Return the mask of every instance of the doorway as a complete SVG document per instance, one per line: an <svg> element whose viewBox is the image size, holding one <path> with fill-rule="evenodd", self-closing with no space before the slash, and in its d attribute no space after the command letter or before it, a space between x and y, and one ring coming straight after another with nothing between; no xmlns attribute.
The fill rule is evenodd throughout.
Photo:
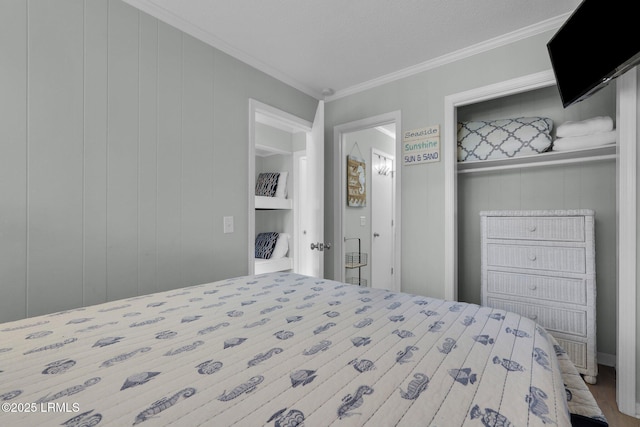
<svg viewBox="0 0 640 427"><path fill-rule="evenodd" d="M395 163L400 147L400 112L398 111L340 125L334 128L334 136L337 146L334 162L338 169L333 181L336 198L334 212L335 223L334 236L334 278L341 281L400 292L401 274L401 254L400 193L401 175Z"/></svg>
<svg viewBox="0 0 640 427"><path fill-rule="evenodd" d="M395 159L393 155L372 147L371 156L372 173L371 180L371 230L372 234L371 245L371 287L375 288L393 290L393 278L395 266L394 261L394 222L395 218L394 211L394 191Z"/></svg>
<svg viewBox="0 0 640 427"><path fill-rule="evenodd" d="M282 271L291 271L316 277L323 277L324 263L324 251L316 249L326 247L323 242L324 228L324 208L323 203L324 185L324 102L319 100L315 121L311 122L250 98L249 103L249 136L248 159L249 168L248 187L249 222L248 227L248 275ZM278 233L276 246L267 259L256 251L256 243L261 233ZM264 194L256 188L261 177L269 176L271 180L275 174L277 181L274 194ZM282 239L286 244L280 245Z"/></svg>
<svg viewBox="0 0 640 427"><path fill-rule="evenodd" d="M638 95L637 70L633 70L616 79L617 99L616 124L618 129L617 184L617 254L617 337L616 364L617 371L616 398L620 412L636 417L637 350L636 313L637 242L636 235L637 213L636 201L637 195L637 163ZM457 242L457 187L456 136L457 107L552 85L555 81L552 70L542 72L455 94L445 97L445 138L443 146L445 166L445 299L457 300Z"/></svg>

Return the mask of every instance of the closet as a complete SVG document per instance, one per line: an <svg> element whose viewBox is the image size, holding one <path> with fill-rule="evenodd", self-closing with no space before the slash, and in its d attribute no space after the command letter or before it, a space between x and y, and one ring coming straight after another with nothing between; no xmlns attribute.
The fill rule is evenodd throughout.
<svg viewBox="0 0 640 427"><path fill-rule="evenodd" d="M457 197L457 266L458 300L481 304L481 211L516 211L589 209L595 212L596 273L598 334L598 350L605 357L615 354L615 319L604 315L616 311L616 144L568 151L549 152L530 156L481 161L470 163L458 162L455 166L455 182ZM487 96L484 100L455 106L455 118L456 122L485 121L523 117L546 117L554 121L551 136L555 140L558 126L568 121L580 121L602 115L616 119L616 95L615 84L611 84L588 99L564 109L555 85L539 85L534 89L498 97Z"/></svg>

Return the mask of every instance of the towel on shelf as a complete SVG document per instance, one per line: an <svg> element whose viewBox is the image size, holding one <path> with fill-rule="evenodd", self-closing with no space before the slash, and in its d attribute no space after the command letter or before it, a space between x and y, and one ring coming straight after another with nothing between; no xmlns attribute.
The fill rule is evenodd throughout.
<svg viewBox="0 0 640 427"><path fill-rule="evenodd" d="M556 138L574 137L599 133L608 132L613 130L613 121L611 117L607 116L599 116L579 121L567 121L556 128Z"/></svg>
<svg viewBox="0 0 640 427"><path fill-rule="evenodd" d="M554 140L552 150L555 151L567 151L594 147L611 144L615 144L617 133L615 130L609 130L611 131L594 133L587 135L558 138Z"/></svg>

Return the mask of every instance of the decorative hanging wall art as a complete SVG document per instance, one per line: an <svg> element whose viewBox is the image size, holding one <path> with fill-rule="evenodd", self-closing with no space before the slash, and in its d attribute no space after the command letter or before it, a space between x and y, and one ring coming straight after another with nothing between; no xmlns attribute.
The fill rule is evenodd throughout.
<svg viewBox="0 0 640 427"><path fill-rule="evenodd" d="M366 207L366 163L364 159L353 155L347 155L347 205L350 207Z"/></svg>

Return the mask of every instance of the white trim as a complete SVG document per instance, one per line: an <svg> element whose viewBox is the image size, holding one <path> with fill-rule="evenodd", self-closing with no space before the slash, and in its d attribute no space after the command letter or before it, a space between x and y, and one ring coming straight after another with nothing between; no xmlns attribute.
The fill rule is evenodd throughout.
<svg viewBox="0 0 640 427"><path fill-rule="evenodd" d="M248 187L247 191L248 197L248 233L247 237L248 263L247 274L251 275L255 274L254 248L255 238L255 160L256 153L255 124L258 116L263 118L268 117L272 125L278 121L283 127L302 132L311 132L312 123L306 120L251 98L249 99L248 124Z"/></svg>
<svg viewBox="0 0 640 427"><path fill-rule="evenodd" d="M394 138L396 137L395 133L390 131L390 130L383 126L378 126L374 128L377 131L387 136L387 137Z"/></svg>
<svg viewBox="0 0 640 427"><path fill-rule="evenodd" d="M598 352L597 355L597 362L598 364L606 366L615 368L616 366L616 355L612 354Z"/></svg>
<svg viewBox="0 0 640 427"><path fill-rule="evenodd" d="M617 400L620 411L632 416L640 414L636 400L636 296L637 274L637 149L638 139L637 128L638 124L637 95L637 71L635 67L617 79L617 100L618 156L617 161L618 241L618 277L617 281L618 303L616 367L617 367ZM551 85L556 82L551 70L452 95L445 97L445 116L443 158L445 170L445 299L457 299L457 190L456 127L456 107Z"/></svg>
<svg viewBox="0 0 640 427"><path fill-rule="evenodd" d="M302 252L301 225L300 205L301 195L300 185L298 185L300 177L300 162L302 158L306 157L306 150L293 151L293 175L297 180L294 185L293 192L293 233L292 238L296 243L291 251L291 245L290 248L290 255L294 253L294 261L293 268L296 272L300 271L300 263Z"/></svg>
<svg viewBox="0 0 640 427"><path fill-rule="evenodd" d="M559 28L572 13L567 13L517 30L459 50L446 54L434 59L409 67L394 72L347 88L339 90L333 95L326 97L324 101L328 102L381 86L388 83L399 80L458 61L465 58L519 41L539 34Z"/></svg>
<svg viewBox="0 0 640 427"><path fill-rule="evenodd" d="M557 164L608 160L617 158L617 147L615 143L613 144L574 150L544 152L539 154L527 155L509 158L505 158L460 162L457 163L457 170L458 174L465 173L484 172L483 171L544 166L551 164Z"/></svg>
<svg viewBox="0 0 640 427"><path fill-rule="evenodd" d="M444 140L443 155L445 180L444 185L445 196L444 217L444 254L445 258L444 262L445 300L457 300L458 291L457 286L457 164L456 136L457 107L510 95L549 86L555 84L555 78L551 69L541 72L446 96L444 100Z"/></svg>
<svg viewBox="0 0 640 427"><path fill-rule="evenodd" d="M253 99L249 99L250 103L254 107L255 115L259 117L261 122L280 129L288 131L292 133L297 132L311 132L313 123L307 120L301 118L272 106Z"/></svg>
<svg viewBox="0 0 640 427"><path fill-rule="evenodd" d="M395 159L401 158L401 131L402 127L401 120L401 112L398 110L391 112L335 126L333 140L334 156L333 160L334 168L334 211L333 215L334 221L334 280L344 281L345 273L342 261L344 257L343 224L343 202L346 198L346 186L342 185L345 180L346 167L342 154L342 142L344 134L395 122L396 130ZM396 160L396 169L394 195L395 211L395 259L394 263L396 267L394 274L395 282L394 287L400 290L402 281L401 274L401 255L402 249L401 237L402 233L401 220L401 168Z"/></svg>
<svg viewBox="0 0 640 427"><path fill-rule="evenodd" d="M617 331L617 372L616 394L619 411L634 417L639 412L636 407L636 309L637 261L637 146L638 141L637 126L637 69L633 68L617 79L617 106L618 152L617 173L618 195L618 243L617 247L618 263L618 279L617 296L618 308Z"/></svg>
<svg viewBox="0 0 640 427"><path fill-rule="evenodd" d="M301 83L292 77L280 71L250 55L230 45L208 32L190 22L185 20L159 5L148 0L123 0L123 1L139 10L144 12L161 21L176 28L213 47L286 84L316 99L320 100L324 98L321 93Z"/></svg>
<svg viewBox="0 0 640 427"><path fill-rule="evenodd" d="M256 112L257 108L256 101L249 99L248 130L249 137L248 142L248 188L247 192L248 200L248 211L247 260L248 264L247 271L248 275L255 275L255 178L255 170L256 166L255 157L256 153L255 134Z"/></svg>
<svg viewBox="0 0 640 427"><path fill-rule="evenodd" d="M559 28L572 13L563 14L517 30L435 58L424 62L338 91L333 95L325 97L322 93L298 81L292 77L253 57L221 40L212 34L172 13L168 10L149 0L122 0L126 3L186 33L270 76L302 92L319 100L323 99L327 102L361 92L463 59L468 57L552 30Z"/></svg>
<svg viewBox="0 0 640 427"><path fill-rule="evenodd" d="M577 163L583 163L600 161L615 160L618 156L615 154L611 154L607 155L591 156L569 158L558 160L551 160L526 163L517 163L519 162L510 163L506 162L496 166L481 167L458 170L457 172L463 174L505 170L514 169L520 169L534 167L553 166ZM544 156L545 152L539 155Z"/></svg>

